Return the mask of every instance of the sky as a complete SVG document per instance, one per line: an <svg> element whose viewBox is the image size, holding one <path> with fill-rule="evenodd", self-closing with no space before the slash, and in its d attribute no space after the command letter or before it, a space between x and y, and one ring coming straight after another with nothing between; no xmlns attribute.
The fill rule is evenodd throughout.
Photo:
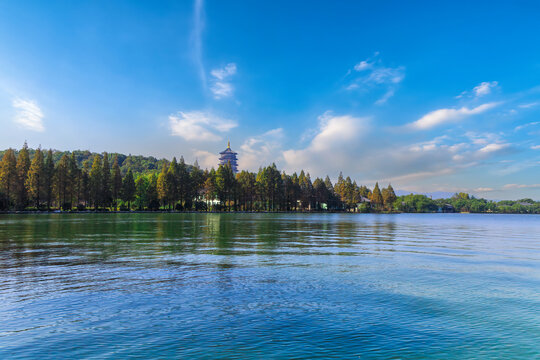
<svg viewBox="0 0 540 360"><path fill-rule="evenodd" d="M205 169L217 165L217 155L230 140L232 149L238 152L240 168L254 171L273 162L288 173L305 169L314 177L337 177L340 171L364 185L391 183L395 189L420 192L461 191L492 199L540 198L540 27L538 23L540 4L533 1L463 1L441 2L411 1L207 1L13 1L0 0L0 148L20 148L26 139L30 147L132 154L169 158L183 156L189 164L197 159Z"/></svg>

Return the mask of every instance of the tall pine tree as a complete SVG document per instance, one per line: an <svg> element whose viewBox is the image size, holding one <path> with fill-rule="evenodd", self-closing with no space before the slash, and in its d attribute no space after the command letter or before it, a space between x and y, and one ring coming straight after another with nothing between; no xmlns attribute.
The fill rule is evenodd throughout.
<svg viewBox="0 0 540 360"><path fill-rule="evenodd" d="M102 179L101 191L102 205L106 207L110 207L112 202L111 183L111 174L109 162L108 158L108 154L105 152L103 156Z"/></svg>
<svg viewBox="0 0 540 360"><path fill-rule="evenodd" d="M383 204L383 200L379 186L377 182L373 190L371 198L372 205L376 208L378 208Z"/></svg>
<svg viewBox="0 0 540 360"><path fill-rule="evenodd" d="M19 209L23 209L27 206L28 198L27 189L25 185L29 170L30 166L30 161L28 147L27 143L25 142L22 149L19 152L17 159L17 163L16 167L17 171L16 196L16 207Z"/></svg>
<svg viewBox="0 0 540 360"><path fill-rule="evenodd" d="M52 205L53 199L53 190L55 174L55 168L54 164L53 153L51 149L49 149L47 155L44 168L44 190L45 200L47 205L47 209L50 210Z"/></svg>
<svg viewBox="0 0 540 360"><path fill-rule="evenodd" d="M4 204L3 208L9 209L11 206L13 198L13 194L17 183L17 162L14 150L10 148L5 153L2 160L0 170L0 185L5 197L3 202Z"/></svg>
<svg viewBox="0 0 540 360"><path fill-rule="evenodd" d="M45 167L43 153L39 147L36 151L30 167L26 181L26 187L27 187L30 199L34 202L36 209L40 209L41 201L45 192Z"/></svg>
<svg viewBox="0 0 540 360"><path fill-rule="evenodd" d="M102 195L103 179L101 158L98 154L94 158L92 166L90 172L89 176L90 194L90 199L93 206L96 211L102 204Z"/></svg>
<svg viewBox="0 0 540 360"><path fill-rule="evenodd" d="M131 210L131 201L133 201L135 197L136 189L133 174L130 168L123 180L122 189L122 199L124 202L128 202L128 210Z"/></svg>
<svg viewBox="0 0 540 360"><path fill-rule="evenodd" d="M111 183L112 196L113 202L114 210L117 210L117 202L120 197L121 193L122 185L122 178L120 168L118 161L118 156L116 153L115 155L112 168Z"/></svg>

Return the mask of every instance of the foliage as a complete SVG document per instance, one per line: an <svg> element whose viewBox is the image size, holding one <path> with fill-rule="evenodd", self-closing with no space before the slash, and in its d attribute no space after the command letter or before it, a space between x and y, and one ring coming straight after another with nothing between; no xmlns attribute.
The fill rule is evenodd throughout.
<svg viewBox="0 0 540 360"><path fill-rule="evenodd" d="M118 210L207 211L338 211L363 212L386 211L419 212L536 213L540 213L540 203L529 199L496 202L477 198L466 193L457 193L449 199L433 200L423 195L409 195L397 197L391 185L381 190L377 182L372 190L340 174L334 185L327 175L325 179L317 178L312 182L310 174L302 170L291 175L279 171L275 164L260 168L258 172L242 171L236 175L229 165L203 171L196 163L192 166L185 163L182 156L178 163L175 157L172 161L118 154L98 154L85 151L63 152L48 150L46 156L41 149L31 150L25 144L19 152L10 149L1 152L0 173L0 210L33 209L61 209L69 211L75 209Z"/></svg>

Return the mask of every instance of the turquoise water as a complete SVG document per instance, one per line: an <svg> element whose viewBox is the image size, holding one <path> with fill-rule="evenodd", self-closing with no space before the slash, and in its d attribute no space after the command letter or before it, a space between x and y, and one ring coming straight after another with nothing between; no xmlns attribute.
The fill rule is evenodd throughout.
<svg viewBox="0 0 540 360"><path fill-rule="evenodd" d="M506 359L540 358L540 216L518 215L426 214L378 215L346 214L58 214L50 215L0 215L0 359L38 358L43 359L71 358L113 359L124 358L254 358L277 359L299 358Z"/></svg>

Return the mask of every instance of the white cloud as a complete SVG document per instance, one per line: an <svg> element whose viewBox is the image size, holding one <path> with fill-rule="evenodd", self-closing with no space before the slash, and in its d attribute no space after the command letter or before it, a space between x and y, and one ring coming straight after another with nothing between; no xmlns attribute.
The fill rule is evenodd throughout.
<svg viewBox="0 0 540 360"><path fill-rule="evenodd" d="M384 95L375 102L376 105L381 105L387 102L395 93L395 88L390 88Z"/></svg>
<svg viewBox="0 0 540 360"><path fill-rule="evenodd" d="M305 168L309 170L328 171L337 171L337 169L346 169L351 167L350 158L352 156L356 157L354 150L362 139L369 128L369 118L354 117L349 115L335 116L328 112L319 117L319 128L316 134L306 148L298 150L287 150L283 152L283 156L286 163L290 169L296 170L300 168Z"/></svg>
<svg viewBox="0 0 540 360"><path fill-rule="evenodd" d="M228 80L232 76L236 74L237 68L236 63L230 63L222 68L215 69L210 72L213 78L212 85L210 89L214 95L215 99L219 99L232 96L234 89L232 85Z"/></svg>
<svg viewBox="0 0 540 360"><path fill-rule="evenodd" d="M355 71L363 71L369 69L373 67L373 64L368 62L367 60L364 60L355 65L354 68Z"/></svg>
<svg viewBox="0 0 540 360"><path fill-rule="evenodd" d="M527 127L539 125L540 123L540 122L531 122L529 123L528 123L521 125L515 127L514 131L518 131L523 129Z"/></svg>
<svg viewBox="0 0 540 360"><path fill-rule="evenodd" d="M232 75L236 74L237 68L235 63L229 63L224 67L219 69L215 69L211 71L211 75L218 79L219 80L224 80L228 77Z"/></svg>
<svg viewBox="0 0 540 360"><path fill-rule="evenodd" d="M403 80L405 76L405 69L403 66L395 67L387 67L383 66L381 60L377 58L379 53L375 53L373 57L362 61L358 63L354 66L354 71L360 75L356 77L344 88L347 90L352 90L367 91L375 89L385 89L384 95L375 102L376 105L382 105L395 94L398 86ZM354 73L349 70L348 75Z"/></svg>
<svg viewBox="0 0 540 360"><path fill-rule="evenodd" d="M531 188L540 188L540 184L507 184L502 187L505 189L514 189Z"/></svg>
<svg viewBox="0 0 540 360"><path fill-rule="evenodd" d="M233 88L231 84L229 83L223 82L217 81L219 82L215 82L211 88L211 90L213 93L215 98L220 99L218 98L228 97L232 96L233 92Z"/></svg>
<svg viewBox="0 0 540 360"><path fill-rule="evenodd" d="M213 167L216 168L218 163L218 155L204 150L194 150L193 153L194 156L197 160L202 169L209 169Z"/></svg>
<svg viewBox="0 0 540 360"><path fill-rule="evenodd" d="M282 140L284 136L284 132L282 128L277 128L268 131L260 135L248 138L240 147L239 154L239 164L242 169L246 169L255 170L262 166L266 166L274 162L279 162L281 158Z"/></svg>
<svg viewBox="0 0 540 360"><path fill-rule="evenodd" d="M473 190L476 192L491 192L496 190L494 188L486 187L480 187Z"/></svg>
<svg viewBox="0 0 540 360"><path fill-rule="evenodd" d="M470 116L482 113L491 109L499 104L494 102L492 103L488 103L472 108L463 107L458 109L452 109L448 108L435 110L425 115L409 125L409 127L420 130L426 130L442 124L456 122Z"/></svg>
<svg viewBox="0 0 540 360"><path fill-rule="evenodd" d="M502 150L508 149L510 146L509 144L501 143L492 143L485 146L478 150L479 153L484 154L488 154L498 152Z"/></svg>
<svg viewBox="0 0 540 360"><path fill-rule="evenodd" d="M169 123L172 135L181 137L189 141L215 141L223 139L219 134L230 130L238 125L234 120L224 119L208 112L197 111L185 112L180 111L176 114L171 114L169 117Z"/></svg>
<svg viewBox="0 0 540 360"><path fill-rule="evenodd" d="M535 107L540 104L540 102L534 102L530 103L527 103L519 105L517 106L520 108L528 109L529 108Z"/></svg>
<svg viewBox="0 0 540 360"><path fill-rule="evenodd" d="M44 115L40 108L35 101L31 100L26 100L18 98L12 101L12 105L17 111L15 116L14 121L25 128L29 130L41 132L45 130L43 120Z"/></svg>
<svg viewBox="0 0 540 360"><path fill-rule="evenodd" d="M491 82L483 82L477 86L473 88L473 91L476 97L479 97L490 94L493 88L495 88L499 85L497 81L493 81Z"/></svg>
<svg viewBox="0 0 540 360"><path fill-rule="evenodd" d="M491 143L497 143L501 142L501 138L499 134L493 133L479 133L471 131L466 131L465 136L471 140L472 144L477 145L482 145L484 146Z"/></svg>
<svg viewBox="0 0 540 360"><path fill-rule="evenodd" d="M282 167L288 172L306 170L314 177L329 175L335 179L341 169L347 175L351 175L361 184L372 185L376 181L384 183L390 182L394 185L403 188L428 186L432 180L439 178L447 182L450 178L455 179L460 172L473 171L492 162L494 158L512 151L513 146L502 138L503 134L482 133L454 136L448 134L419 142L411 142L410 137L396 136L387 129L376 127L370 118L325 113L319 120L319 126L307 141L307 145L294 148L289 148L282 152L283 160ZM491 186L491 184L482 184L482 186Z"/></svg>
<svg viewBox="0 0 540 360"><path fill-rule="evenodd" d="M533 146L529 147L533 150L540 150L540 145L535 145Z"/></svg>

